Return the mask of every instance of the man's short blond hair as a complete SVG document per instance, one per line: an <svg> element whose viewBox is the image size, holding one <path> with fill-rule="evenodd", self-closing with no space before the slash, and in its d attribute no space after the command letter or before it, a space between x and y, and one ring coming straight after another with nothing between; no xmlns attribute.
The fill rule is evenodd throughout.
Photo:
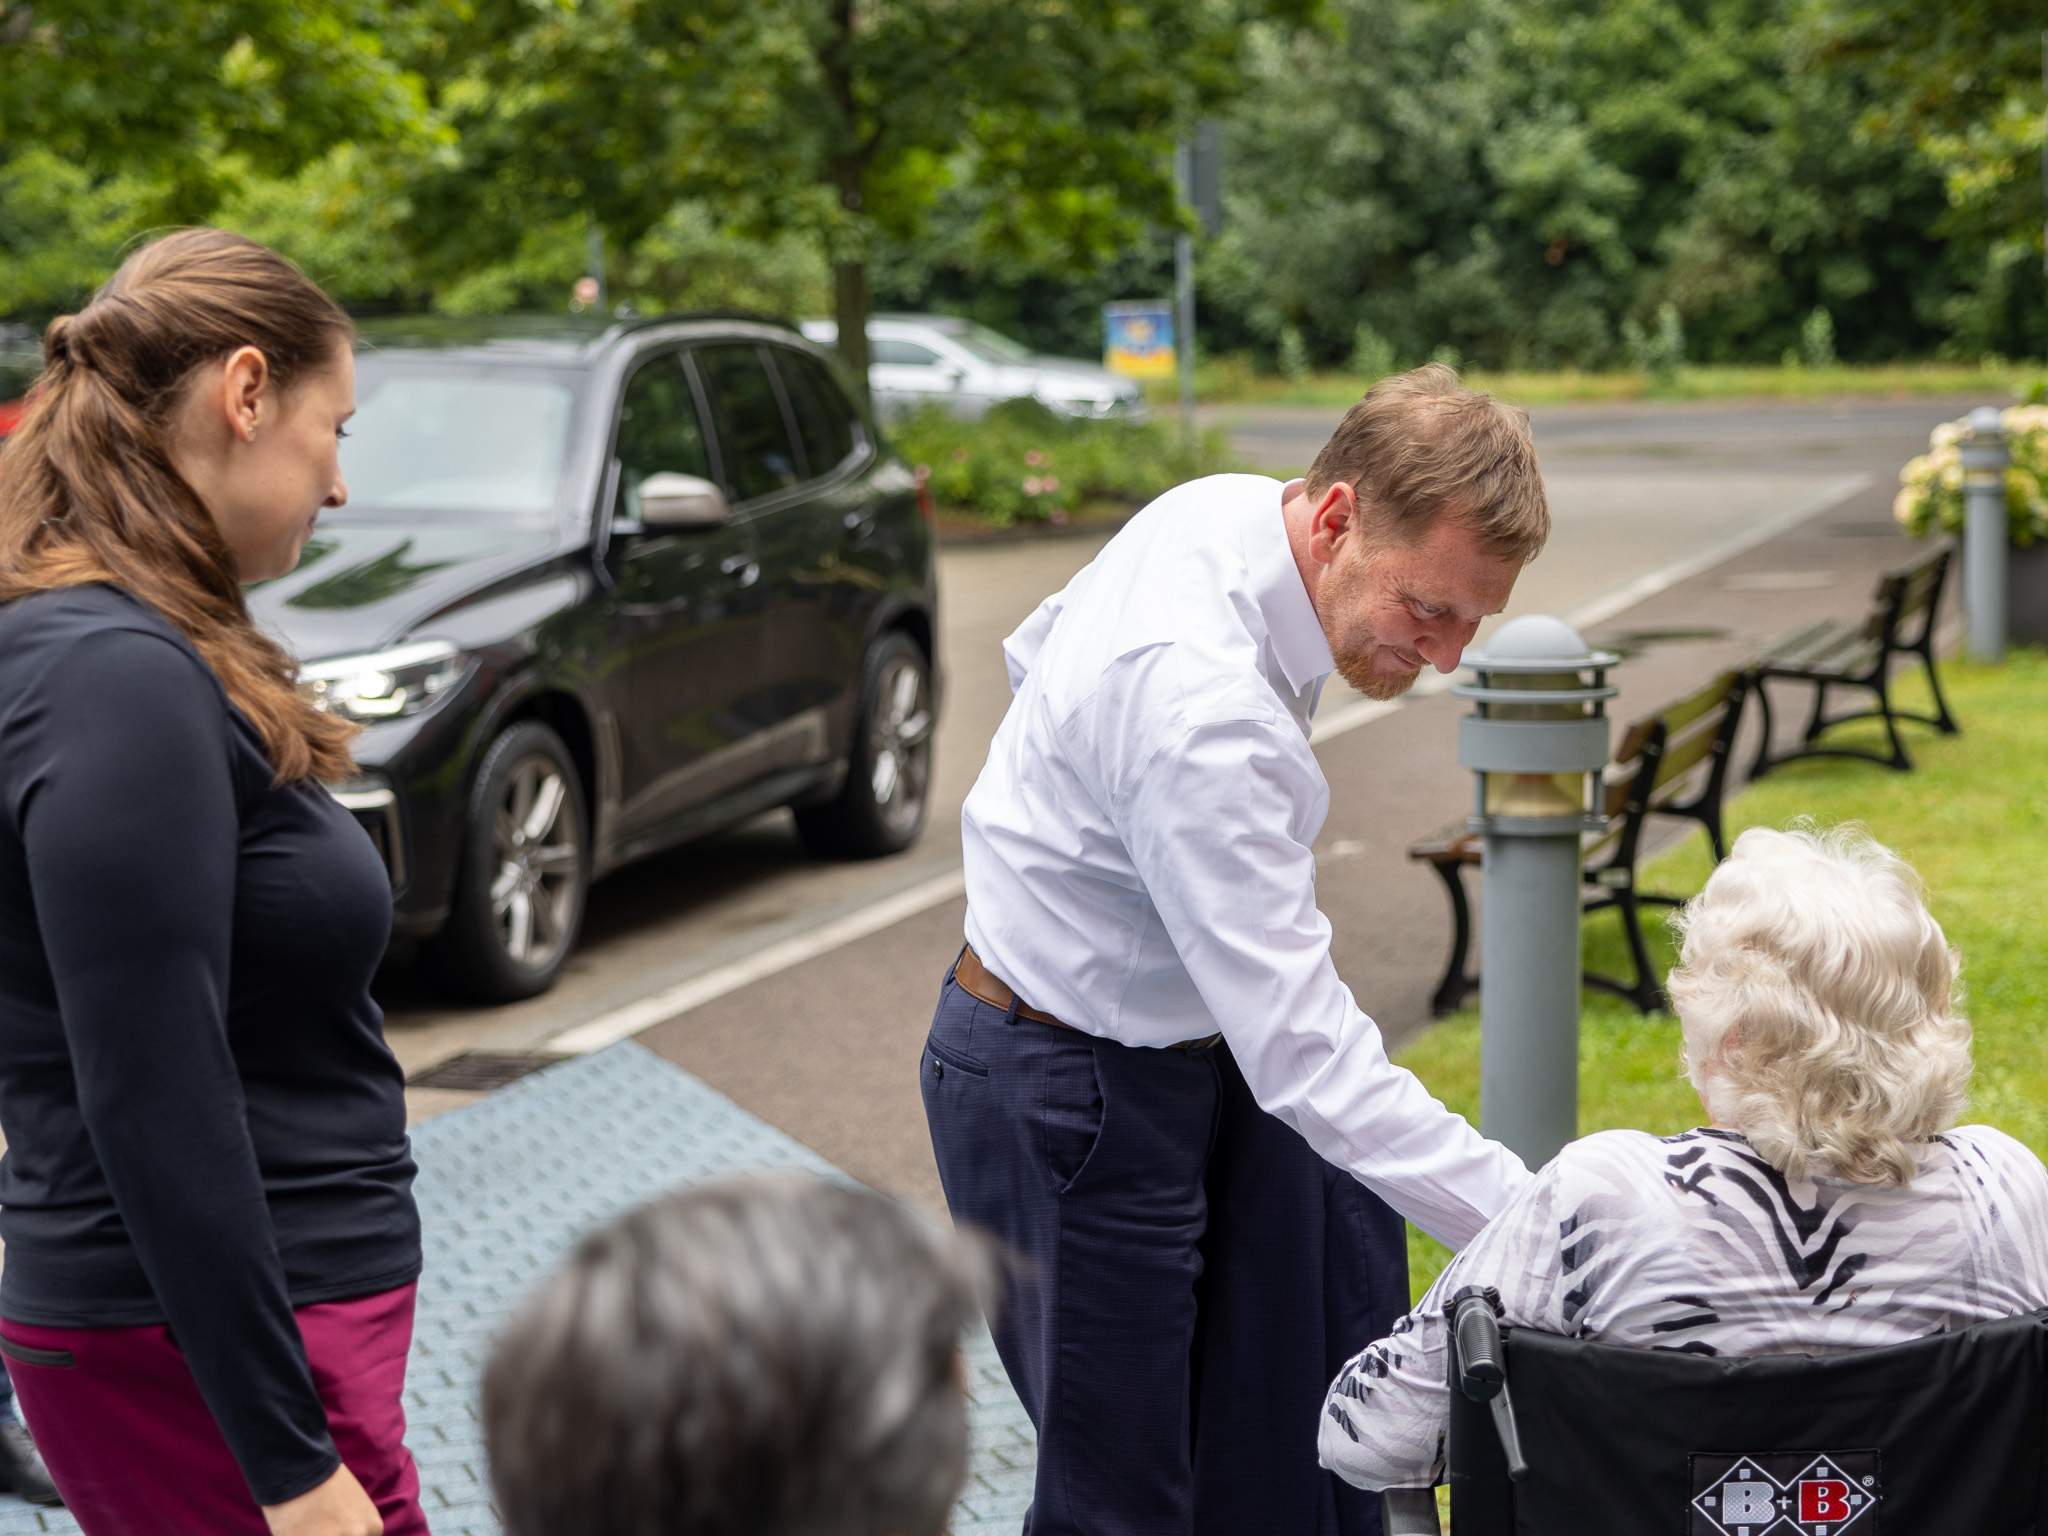
<svg viewBox="0 0 2048 1536"><path fill-rule="evenodd" d="M1912 868L1856 826L1831 831L1748 829L1679 919L1683 952L1667 988L1682 1027L1687 1072L1715 1118L1740 1130L1763 1159L1793 1180L1823 1176L1870 1184L1908 1183L1918 1169L1914 1146L1951 1126L1962 1111L1970 1070L1970 1027L1957 1008L1957 959L1925 903Z"/></svg>
<svg viewBox="0 0 2048 1536"><path fill-rule="evenodd" d="M1434 363L1378 382L1351 410L1319 453L1305 480L1309 495L1317 500L1338 482L1348 484L1379 535L1404 544L1419 541L1445 515L1475 530L1492 553L1524 563L1541 551L1550 530L1550 515L1526 412L1462 385L1452 368Z"/></svg>

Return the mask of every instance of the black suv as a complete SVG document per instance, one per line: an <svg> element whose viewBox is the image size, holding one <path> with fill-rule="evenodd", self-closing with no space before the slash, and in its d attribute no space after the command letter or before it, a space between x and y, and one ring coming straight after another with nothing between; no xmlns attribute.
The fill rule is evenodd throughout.
<svg viewBox="0 0 2048 1536"><path fill-rule="evenodd" d="M334 790L376 839L392 875L398 933L423 938L435 968L473 998L509 1001L547 988L575 943L589 881L622 863L787 803L806 842L833 856L873 856L907 847L925 821L936 701L934 538L916 482L842 384L829 355L777 323L716 317L582 323L567 318L367 325L358 352L357 415L341 453L349 504L326 516L291 576L250 589L258 617L302 657L301 684L323 707L365 724L355 748L361 777Z"/></svg>

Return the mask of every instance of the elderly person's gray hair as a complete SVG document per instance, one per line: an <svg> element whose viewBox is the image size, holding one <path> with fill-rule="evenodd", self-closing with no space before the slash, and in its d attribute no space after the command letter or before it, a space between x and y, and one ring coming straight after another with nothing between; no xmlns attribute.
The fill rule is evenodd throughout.
<svg viewBox="0 0 2048 1536"><path fill-rule="evenodd" d="M509 1536L938 1536L964 1482L968 1445L960 1337L991 1301L997 1277L989 1248L936 1226L875 1192L796 1175L707 1183L640 1209L586 1237L563 1268L523 1306L500 1341L484 1376L482 1410L496 1501Z"/></svg>
<svg viewBox="0 0 2048 1536"><path fill-rule="evenodd" d="M1903 860L1854 826L1832 830L1747 830L1677 921L1683 935L1681 959L1667 986L1683 1028L1687 1072L1716 1120L1740 1130L1760 1155L1792 1180L1821 1176L1869 1184L1909 1182L1918 1169L1913 1146L1951 1126L1963 1110L1970 1071L1970 1026L1958 1010L1957 959L1925 904L1916 875Z"/></svg>

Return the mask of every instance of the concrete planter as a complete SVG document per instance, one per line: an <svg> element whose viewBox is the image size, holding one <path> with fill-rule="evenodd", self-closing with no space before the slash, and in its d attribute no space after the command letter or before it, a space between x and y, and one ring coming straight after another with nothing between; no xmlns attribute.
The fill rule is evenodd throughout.
<svg viewBox="0 0 2048 1536"><path fill-rule="evenodd" d="M2024 548L2008 548L2007 589L2008 633L2011 642L2021 644L2048 644L2048 541L2039 541Z"/></svg>

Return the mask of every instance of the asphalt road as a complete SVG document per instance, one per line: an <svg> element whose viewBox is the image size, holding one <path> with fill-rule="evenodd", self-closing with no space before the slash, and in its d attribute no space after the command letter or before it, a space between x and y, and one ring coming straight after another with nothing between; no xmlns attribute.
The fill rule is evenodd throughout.
<svg viewBox="0 0 2048 1536"><path fill-rule="evenodd" d="M1007 702L1000 639L1101 547L1100 535L951 548L942 553L942 661L948 680L929 831L914 850L889 861L827 865L806 856L780 815L620 872L593 891L585 943L549 996L495 1011L440 1006L401 963L380 981L389 1037L410 1072L467 1051L544 1052L648 1020L640 1002L655 993L696 1004L637 1037L858 1177L936 1209L942 1206L917 1095L916 1061L940 977L960 942L958 810ZM1520 581L1510 612L1558 612L1627 651L1615 713L1624 720L1742 660L1768 638L1813 617L1862 611L1878 573L1914 552L1888 518L1898 465L1925 445L1927 429L1979 400L1559 407L1532 412L1556 526L1551 545ZM1362 1004L1397 1043L1427 1024L1426 1001L1448 944L1448 919L1432 875L1403 857L1408 843L1464 813L1471 790L1454 757L1456 704L1438 690L1382 713L1334 688L1323 704L1321 727L1351 724L1317 746L1334 795L1319 849L1319 894L1335 929L1334 958ZM1282 475L1305 467L1337 419L1336 411L1213 411L1247 461ZM414 1114L427 1115L471 1095L415 1089Z"/></svg>

